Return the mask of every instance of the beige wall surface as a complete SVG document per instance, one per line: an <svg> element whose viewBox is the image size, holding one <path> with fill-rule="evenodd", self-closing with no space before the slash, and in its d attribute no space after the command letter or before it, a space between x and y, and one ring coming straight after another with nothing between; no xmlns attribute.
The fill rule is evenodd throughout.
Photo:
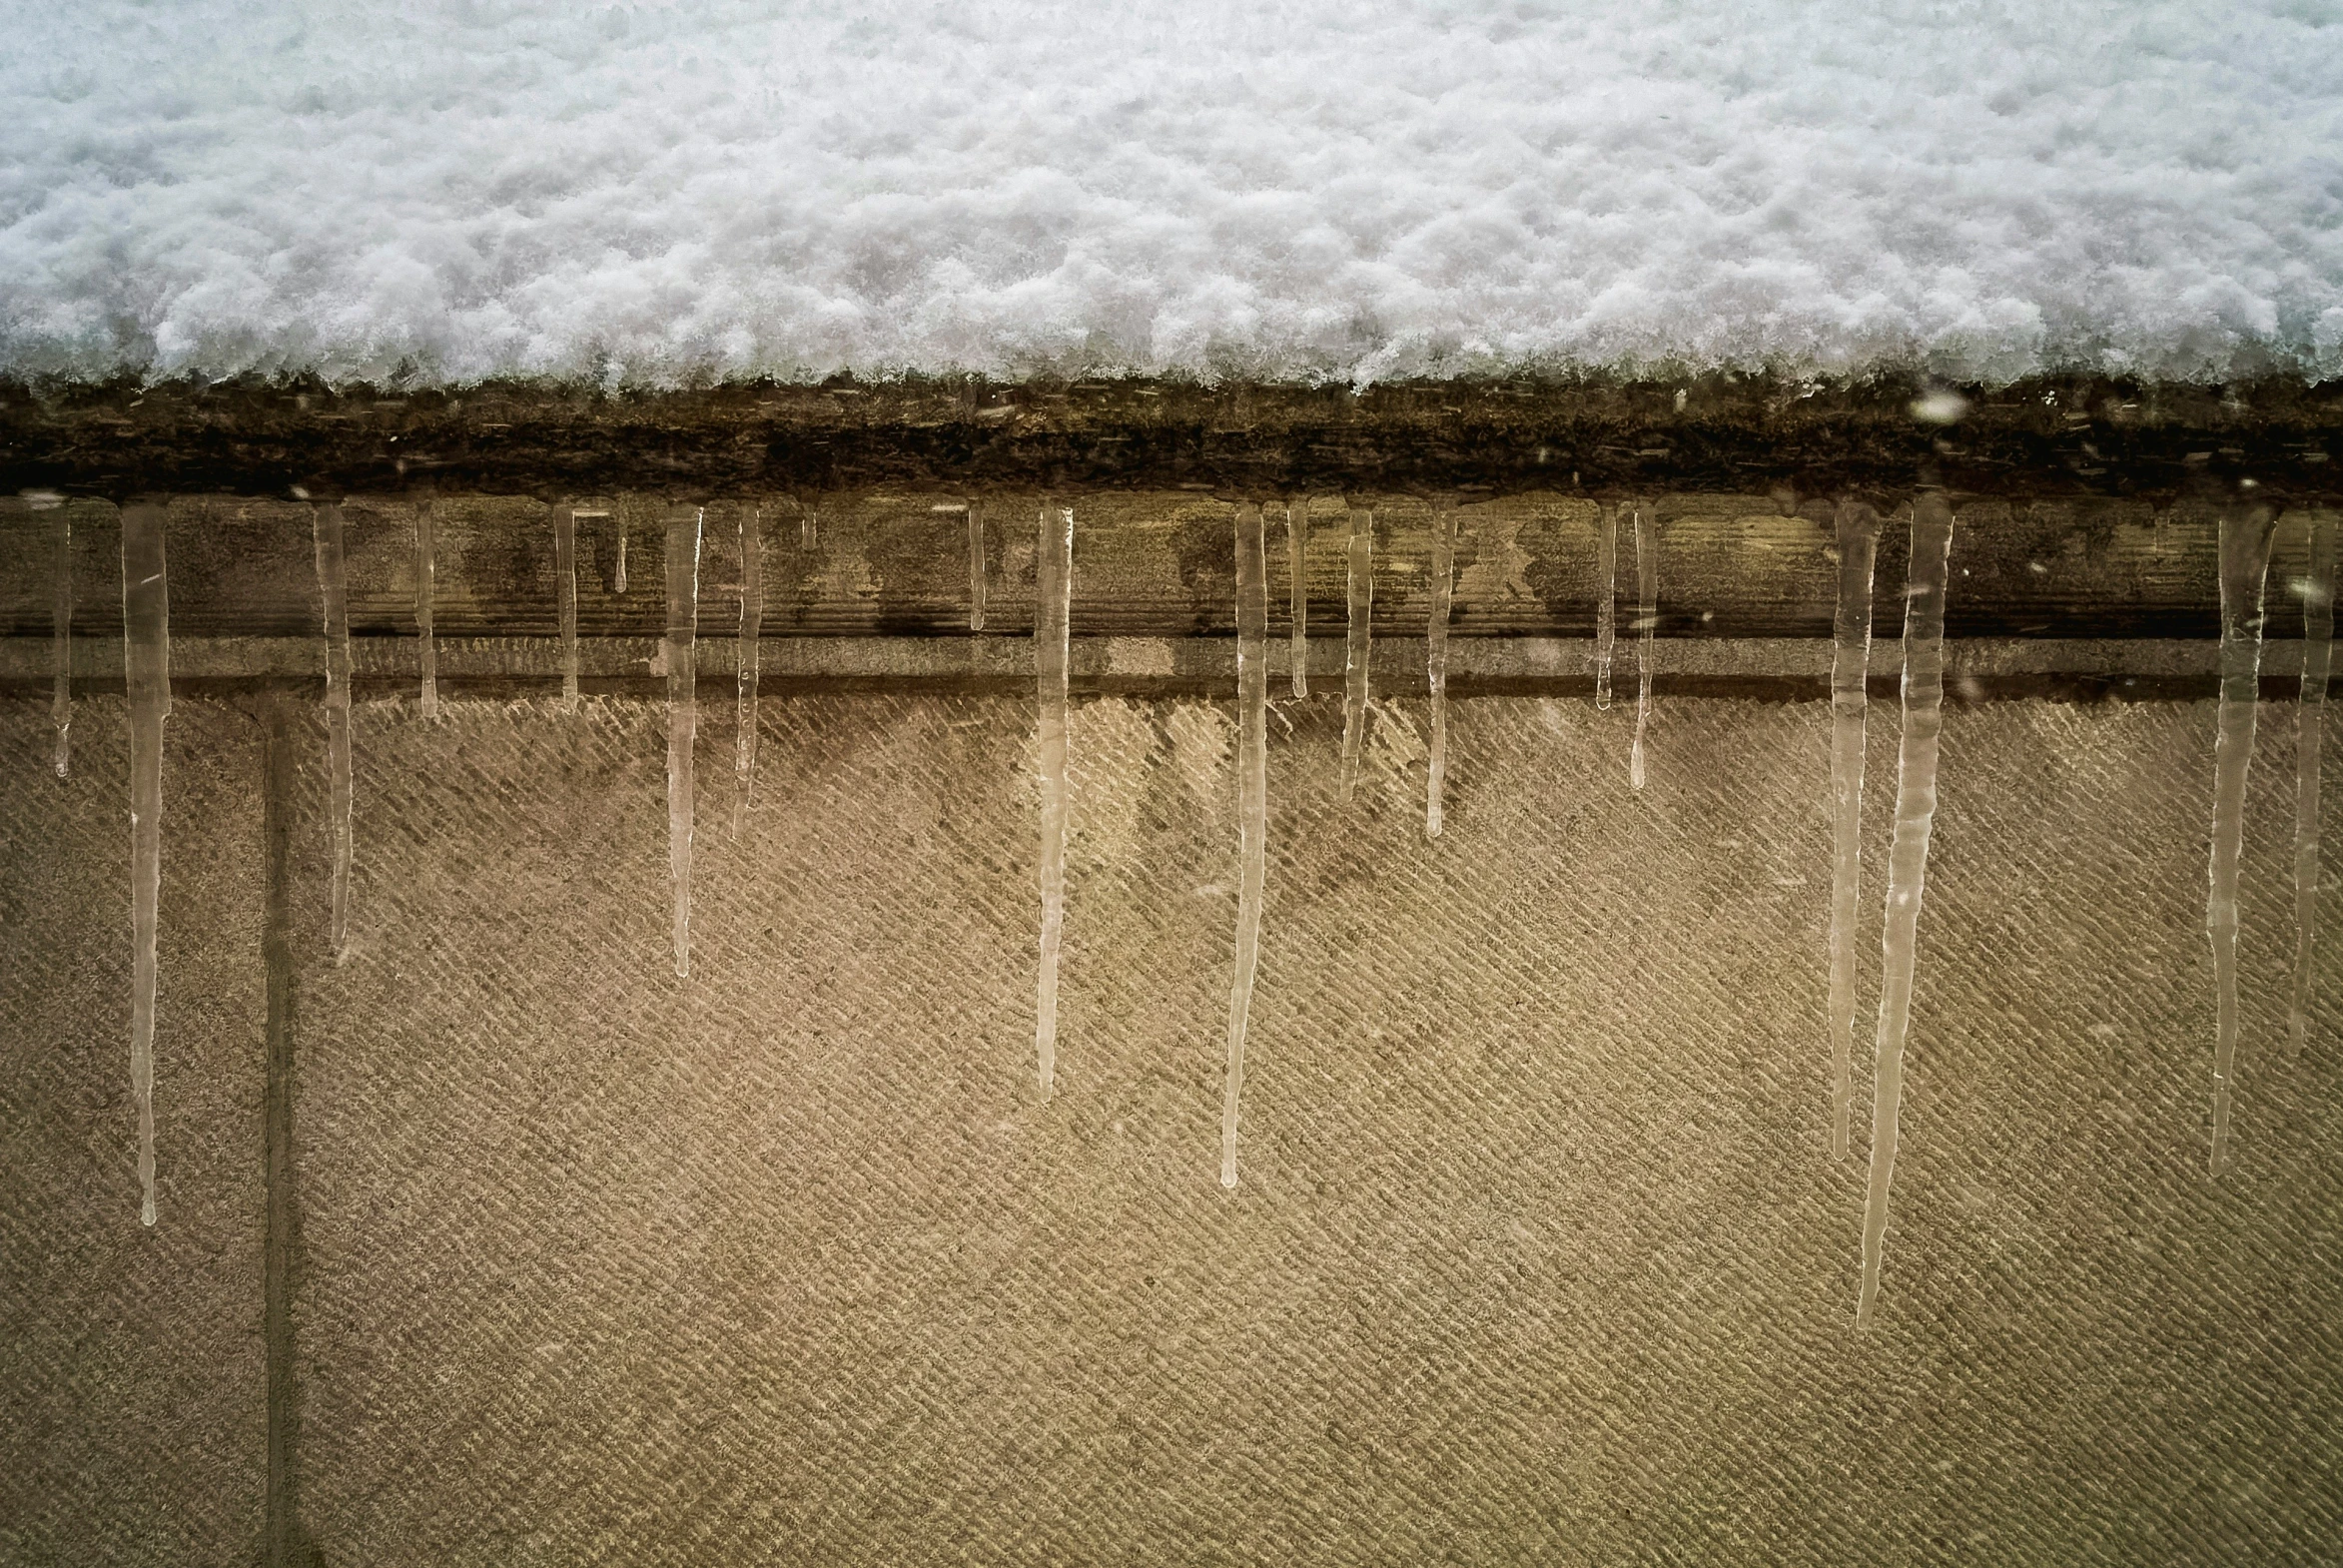
<svg viewBox="0 0 2343 1568"><path fill-rule="evenodd" d="M1826 1157L1827 705L1663 700L1644 792L1627 788L1628 703L1490 697L1454 703L1447 833L1422 837L1423 704L1380 705L1359 802L1333 799L1338 699L1280 704L1270 722L1270 873L1237 1190L1216 1184L1219 1080L1237 878L1229 706L1103 697L1075 707L1070 898L1056 1097L1033 1093L1036 806L1030 702L874 694L766 699L758 802L731 838L729 692L702 724L692 976L677 980L667 944L664 719L656 704L453 701L427 726L407 700L358 709L355 913L346 956L325 950L324 733L305 712L294 824L300 1529L325 1564L1131 1562L2318 1562L2343 1538L2342 972L2330 934L2307 1058L2284 1064L2294 715L2268 708L2248 806L2243 1073L2231 1176L2204 1176L2213 1004L2203 920L2212 706L1990 702L1950 712L1882 1307L1876 1331L1853 1329L1863 1167ZM8 1347L0 1359L0 1557L24 1563L251 1563L264 1536L262 702L183 699L169 727L159 1072L162 1224L139 1228L128 1074L127 790L120 701L83 703L76 778L48 779L43 708L0 704L0 1274ZM1895 758L1895 706L1874 704L1862 947L1870 1008Z"/></svg>

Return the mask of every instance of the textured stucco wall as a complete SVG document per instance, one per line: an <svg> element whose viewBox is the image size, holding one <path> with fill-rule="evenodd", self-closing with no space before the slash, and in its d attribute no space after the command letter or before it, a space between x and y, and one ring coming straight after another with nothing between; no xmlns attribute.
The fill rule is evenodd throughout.
<svg viewBox="0 0 2343 1568"><path fill-rule="evenodd" d="M302 1526L325 1563L1739 1561L2325 1562L2343 1536L2343 1265L2337 1258L2343 972L2331 937L2309 1059L2282 1073L2293 715L2270 709L2253 780L2244 948L2247 1039L2233 1176L2203 1177L2213 1000L2203 916L2211 705L1988 703L1951 713L1880 1328L1852 1329L1863 1170L1825 1157L1826 708L1818 703L1663 702L1641 796L1624 780L1631 707L1497 697L1456 703L1447 836L1421 837L1420 703L1385 710L1358 806L1333 802L1336 703L1284 704L1271 722L1269 897L1236 1192L1214 1181L1236 847L1227 705L1099 698L1076 708L1072 879L1057 1098L1031 1093L1035 816L1029 702L875 695L767 699L761 792L744 841L728 838L729 703L703 725L694 974L678 982L666 946L663 719L654 705L456 702L430 727L405 702L361 706L353 942L339 965L324 949L323 732L310 730L295 829ZM76 779L48 780L42 709L0 704L0 1137L6 1327L0 1555L22 1562L253 1562L263 1510L261 735L258 700L182 701L170 727L159 1084L163 1225L140 1232L127 1076L127 846L121 704L85 702ZM1863 947L1870 1007L1896 723L1875 704Z"/></svg>

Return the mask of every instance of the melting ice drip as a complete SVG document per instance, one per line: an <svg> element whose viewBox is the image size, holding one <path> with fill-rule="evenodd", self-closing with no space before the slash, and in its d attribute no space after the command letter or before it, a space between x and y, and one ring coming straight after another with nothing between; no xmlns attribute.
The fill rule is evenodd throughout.
<svg viewBox="0 0 2343 1568"><path fill-rule="evenodd" d="M1353 798L1363 741L1369 692L1372 586L1372 511L1360 507L1350 511L1347 562L1347 630L1344 726L1341 741L1339 781L1340 794L1345 803Z"/></svg>
<svg viewBox="0 0 2343 1568"><path fill-rule="evenodd" d="M1844 1159L1850 1151L1851 1118L1852 1040L1855 1016L1855 930L1859 911L1862 807L1867 743L1867 673L1872 632L1875 559L1880 520L1875 508L1855 501L1840 504L1836 516L1839 576L1832 683L1832 751L1833 827L1829 1002L1833 1062L1831 1154Z"/></svg>
<svg viewBox="0 0 2343 1568"><path fill-rule="evenodd" d="M1247 1020L1257 965L1265 864L1266 791L1265 764L1267 598L1263 517L1257 503L1239 506L1235 518L1237 677L1239 721L1237 771L1240 832L1240 878L1233 979L1229 1009L1223 1110L1220 1181L1225 1188L1237 1185L1237 1136Z"/></svg>
<svg viewBox="0 0 2343 1568"><path fill-rule="evenodd" d="M1065 852L1068 799L1068 688L1070 645L1070 603L1074 514L1071 507L1043 504L1040 512L1035 639L1039 717L1039 760L1042 795L1040 873L1042 915L1037 1003L1038 1083L1045 1098L1054 1089L1059 971L1065 908Z"/></svg>
<svg viewBox="0 0 2343 1568"><path fill-rule="evenodd" d="M323 609L326 691L324 704L329 744L329 806L331 942L337 957L346 949L353 847L352 658L349 636L343 518L340 505L324 504L313 508L314 546Z"/></svg>
<svg viewBox="0 0 2343 1568"><path fill-rule="evenodd" d="M758 695L762 606L761 508L749 507L740 514L739 527L742 579L739 614L735 770L731 835L736 841L742 834L753 795L758 738Z"/></svg>
<svg viewBox="0 0 2343 1568"><path fill-rule="evenodd" d="M52 533L54 553L53 608L53 686L52 707L54 734L53 770L61 780L69 776L70 762L71 692L71 623L74 601L71 567L71 516L60 500L49 495L33 499L34 510L53 510Z"/></svg>
<svg viewBox="0 0 2343 1568"><path fill-rule="evenodd" d="M816 549L818 537L818 506L812 503L800 503L801 535L801 548L808 551Z"/></svg>
<svg viewBox="0 0 2343 1568"><path fill-rule="evenodd" d="M688 976L693 813L693 756L697 715L695 670L698 570L703 517L699 507L680 507L668 515L666 547L667 627L663 650L668 690L668 790L673 939L676 975Z"/></svg>
<svg viewBox="0 0 2343 1568"><path fill-rule="evenodd" d="M142 1223L156 1224L153 1086L164 723L171 710L169 616L164 533L165 507L154 503L135 503L123 509L121 542L126 682L131 724L131 783L134 980L130 1074L140 1122L139 1174L142 1187Z"/></svg>
<svg viewBox="0 0 2343 1568"><path fill-rule="evenodd" d="M1635 731L1631 750L1630 781L1633 788L1641 790L1645 783L1645 738L1650 714L1653 643L1657 621L1657 525L1650 504L1637 502L1634 521L1639 594L1636 625L1640 633L1638 660L1639 689Z"/></svg>
<svg viewBox="0 0 2343 1568"><path fill-rule="evenodd" d="M1876 1045L1874 1117L1868 1196L1863 1231L1858 1327L1870 1325L1878 1291L1887 1215L1898 1143L1904 1053L1909 1031L1917 937L1937 795L1938 756L1943 716L1944 664L1943 630L1953 514L1942 494L1927 494L1914 504L1904 635L1903 712L1896 819L1890 861L1884 932L1882 991Z"/></svg>
<svg viewBox="0 0 2343 1568"><path fill-rule="evenodd" d="M2238 933L2237 893L2246 787L2256 728L2260 656L2265 623L2264 586L2274 524L2266 507L2226 510L2218 519L2221 612L2220 685L2216 722L2215 787L2206 925L2214 956L2216 985L2216 1031L2210 1172L2217 1176L2225 1170L2238 1022L2236 960Z"/></svg>
<svg viewBox="0 0 2343 1568"><path fill-rule="evenodd" d="M1434 506L1429 616L1427 628L1427 677L1430 697L1431 721L1426 824L1427 837L1436 838L1441 834L1447 735L1446 703L1448 623L1451 608L1455 522L1452 500L1442 498Z"/></svg>
<svg viewBox="0 0 2343 1568"><path fill-rule="evenodd" d="M1595 648L1595 703L1598 710L1608 710L1611 705L1611 677L1615 640L1616 506L1604 503L1599 511Z"/></svg>
<svg viewBox="0 0 2343 1568"><path fill-rule="evenodd" d="M2293 993L2290 1011L2290 1050L2298 1058L2306 1043L2315 941L2320 855L2319 833L2320 771L2324 713L2331 663L2337 547L2337 517L2332 511L2312 512L2308 524L2309 568L2304 585L2304 646L2298 714L2298 763L2295 868L2298 931Z"/></svg>
<svg viewBox="0 0 2343 1568"><path fill-rule="evenodd" d="M420 682L420 714L425 720L437 717L438 699L433 622L433 600L435 569L435 520L432 502L426 498L416 504L414 568L415 582L415 619L419 644Z"/></svg>
<svg viewBox="0 0 2343 1568"><path fill-rule="evenodd" d="M1309 526L1309 499L1305 496L1292 499L1286 507L1286 527L1290 577L1289 606L1291 648L1290 689L1294 698L1306 698L1308 694L1307 665L1307 633L1308 611L1306 549Z"/></svg>
<svg viewBox="0 0 2343 1568"><path fill-rule="evenodd" d="M969 626L971 631L984 631L986 620L987 567L986 539L982 503L971 501L966 508L967 516L970 586Z"/></svg>
<svg viewBox="0 0 2343 1568"><path fill-rule="evenodd" d="M574 711L578 701L578 648L575 525L579 512L566 505L553 508L557 617L562 663L561 705L565 711Z"/></svg>

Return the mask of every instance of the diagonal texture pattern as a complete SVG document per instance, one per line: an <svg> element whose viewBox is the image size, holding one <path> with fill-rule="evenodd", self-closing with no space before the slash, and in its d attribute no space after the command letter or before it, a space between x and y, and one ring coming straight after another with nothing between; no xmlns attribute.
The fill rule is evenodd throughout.
<svg viewBox="0 0 2343 1568"><path fill-rule="evenodd" d="M1218 1071L1235 908L1234 721L1227 703L1102 698L1077 702L1058 1095L1031 1096L1036 814L1031 700L871 694L765 700L757 803L735 842L723 783L700 798L692 977L677 981L666 948L663 715L652 703L452 702L427 726L408 699L358 708L356 877L348 957L326 953L322 729L296 809L303 1527L325 1563L1743 1561L2319 1562L2343 1533L2343 1276L2334 1257L2343 986L2324 985L2301 1072L2278 1069L2290 949L2291 712L2272 708L2251 783L2243 935L2247 1013L2233 1176L2203 1179L2213 999L2202 927L2212 705L1989 703L1951 711L1879 1330L1852 1331L1863 1166L1827 1160L1828 704L1661 699L1640 796L1625 783L1629 712L1527 697L1454 701L1445 836L1423 841L1424 705L1377 699L1357 804L1334 802L1338 696L1279 703L1270 719L1268 888L1236 1191L1216 1185ZM11 1560L249 1562L261 1533L259 733L243 708L183 699L173 721L165 886L164 1226L137 1235L124 1051L128 961L118 704L90 703L73 786L35 790L47 715L35 700L5 704L7 1135L8 1359ZM1897 724L1883 703L1871 728L1861 1006L1877 1004L1879 900ZM702 777L721 780L729 702L704 712Z"/></svg>

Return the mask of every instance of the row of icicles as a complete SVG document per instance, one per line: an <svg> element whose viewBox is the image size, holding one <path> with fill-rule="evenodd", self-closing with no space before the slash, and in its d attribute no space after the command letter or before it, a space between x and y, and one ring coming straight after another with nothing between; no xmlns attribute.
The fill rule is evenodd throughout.
<svg viewBox="0 0 2343 1568"><path fill-rule="evenodd" d="M1944 617L1954 510L1933 491L1912 505L1896 816L1889 863L1858 1324L1869 1325L1876 1300L1898 1134L1921 905L1935 809L1945 676ZM2225 1170L2237 1040L2237 892L2245 787L2256 728L2266 572L2278 521L2266 507L2234 507L2219 517L2221 635L2207 928L2215 960L2217 1003L2210 1170ZM132 1079L139 1115L143 1222L156 1222L152 1095L163 722L170 709L168 603L162 505L140 502L121 514L126 681L131 715L134 967ZM1839 586L1832 682L1833 853L1828 1004L1832 1059L1830 1151L1850 1154L1861 818L1878 511L1851 501L1836 510ZM1235 1186L1246 1025L1258 953L1265 862L1267 630L1264 506L1235 507L1240 887L1226 1047L1219 1181ZM1073 507L1041 506L1035 629L1041 783L1041 920L1036 1039L1039 1090L1049 1096L1055 1080L1058 975L1064 926ZM2290 1012L2290 1048L2299 1055L2307 1032L2319 868L2319 762L2331 649L2337 528L2333 512L2304 512L2310 570L2298 589L2304 603L2295 850L2297 941ZM688 974L699 568L704 511L681 506L666 521L669 828L675 969ZM334 950L346 944L352 847L351 671L340 507L314 507L316 560L324 607ZM1658 521L1648 502L1601 508L1594 655L1597 707L1610 706L1617 530L1622 508L1631 518L1638 581L1639 681L1629 780L1642 789L1657 600ZM1367 715L1373 513L1347 510L1347 635L1339 790L1351 798ZM1435 504L1427 656L1431 718L1426 835L1440 836L1446 752L1447 636L1456 528L1452 503ZM753 793L762 588L758 514L742 516L734 834ZM563 706L578 702L574 522L605 513L553 508ZM55 772L69 771L70 522L56 507ZM438 712L432 621L435 522L429 501L417 505L415 556L422 716ZM1306 697L1308 501L1282 506L1291 570L1292 693ZM982 507L974 502L935 510L967 514L972 630L984 629L986 566ZM814 544L815 514L803 512L804 543ZM626 590L622 543L614 587Z"/></svg>

